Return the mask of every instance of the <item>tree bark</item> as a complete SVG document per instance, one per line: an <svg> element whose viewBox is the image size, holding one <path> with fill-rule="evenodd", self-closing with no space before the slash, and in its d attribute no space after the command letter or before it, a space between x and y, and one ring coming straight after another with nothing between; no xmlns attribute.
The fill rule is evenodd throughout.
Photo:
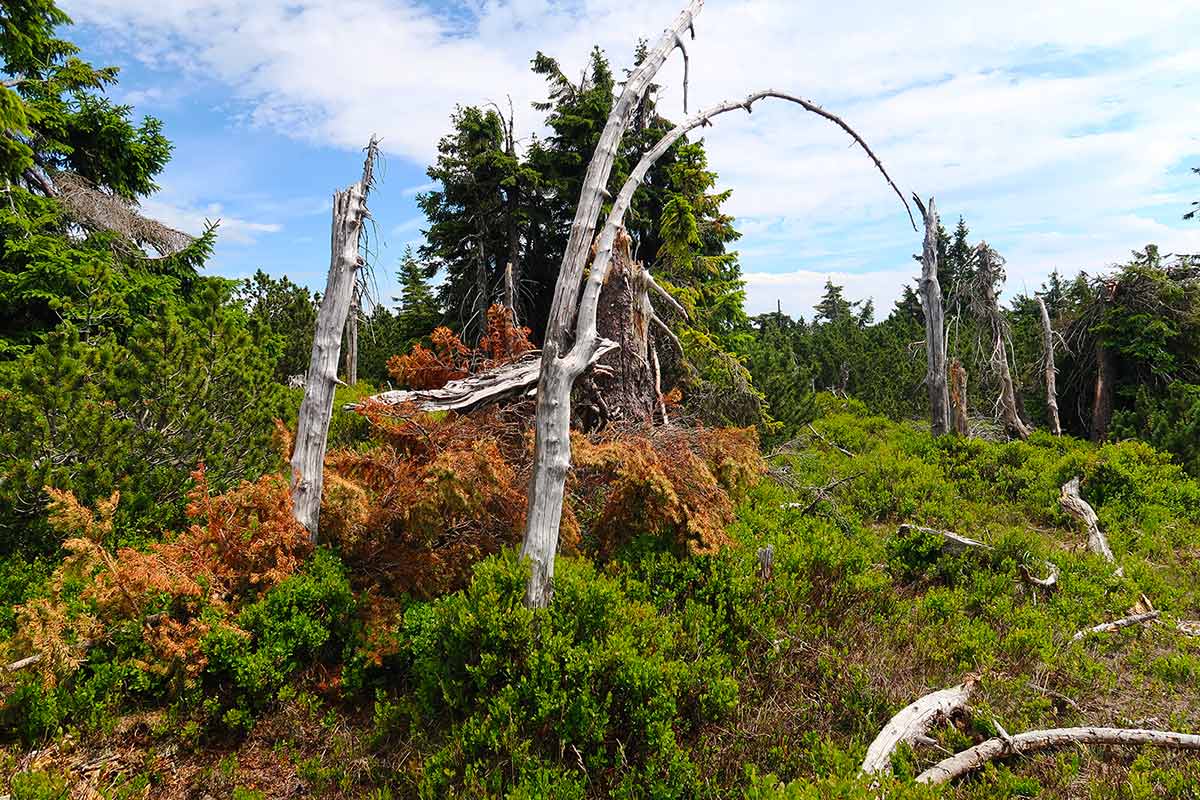
<svg viewBox="0 0 1200 800"><path fill-rule="evenodd" d="M946 350L942 292L937 275L937 242L938 220L934 198L930 197L927 205L922 205L919 197L915 193L913 197L922 215L925 227L922 257L922 275L919 288L925 319L927 362L926 380L930 401L931 431L934 436L946 435L950 428L949 393L947 383Z"/></svg>
<svg viewBox="0 0 1200 800"><path fill-rule="evenodd" d="M950 389L953 427L956 433L963 436L969 435L969 423L967 409L967 374L959 359L954 359L950 366Z"/></svg>
<svg viewBox="0 0 1200 800"><path fill-rule="evenodd" d="M1101 342L1097 342L1095 352L1097 371L1094 392L1091 438L1093 442L1101 443L1107 439L1113 411L1113 384L1116 368L1113 352Z"/></svg>
<svg viewBox="0 0 1200 800"><path fill-rule="evenodd" d="M952 715L965 709L975 682L969 679L962 684L925 695L897 713L883 728L869 747L860 771L866 774L878 774L889 769L894 751L903 742L912 743L924 736L935 721L948 719Z"/></svg>
<svg viewBox="0 0 1200 800"><path fill-rule="evenodd" d="M352 293L351 305L346 322L346 332L345 379L346 383L352 386L358 383L357 365L358 361L358 322L360 306L360 290L356 285Z"/></svg>
<svg viewBox="0 0 1200 800"><path fill-rule="evenodd" d="M602 359L599 364L607 369L597 371L594 380L597 390L602 392L610 421L646 425L652 424L658 402L653 367L650 361L649 328L653 314L642 264L633 262L630 250L631 240L623 228L618 233L608 276L601 290L597 312L597 334L602 337L617 342L621 345Z"/></svg>
<svg viewBox="0 0 1200 800"><path fill-rule="evenodd" d="M1054 336L1048 311L1044 298L1038 297L1042 325L1044 358L1044 370L1047 398L1047 407L1052 434L1060 437L1062 433L1057 400L1056 383L1056 368L1054 348Z"/></svg>
<svg viewBox="0 0 1200 800"><path fill-rule="evenodd" d="M317 319L303 399L301 404L291 465L293 510L296 520L308 530L313 541L317 541L319 513L323 483L323 464L335 392L342 335L354 292L357 271L363 264L359 249L364 220L369 216L366 201L374 182L373 173L378 143L373 136L368 146L361 180L342 191L335 193L333 199L330 270Z"/></svg>
<svg viewBox="0 0 1200 800"><path fill-rule="evenodd" d="M1171 749L1200 750L1200 735L1151 730L1090 727L1076 727L1026 732L1006 737L991 739L947 758L918 775L915 782L929 784L943 784L981 768L991 760L1010 755L1021 755L1046 749L1085 744L1131 746L1149 745Z"/></svg>

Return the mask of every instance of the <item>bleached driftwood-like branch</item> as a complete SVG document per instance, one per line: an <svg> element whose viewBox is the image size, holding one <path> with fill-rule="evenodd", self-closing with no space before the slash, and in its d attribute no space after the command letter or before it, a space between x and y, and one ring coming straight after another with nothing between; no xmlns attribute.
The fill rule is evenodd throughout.
<svg viewBox="0 0 1200 800"><path fill-rule="evenodd" d="M980 768L995 759L1012 755L1023 755L1037 751L1074 745L1154 746L1163 748L1195 751L1200 749L1200 735L1155 730L1096 727L1073 727L1067 728L1033 731L991 739L940 761L917 776L916 782L928 784L944 784Z"/></svg>
<svg viewBox="0 0 1200 800"><path fill-rule="evenodd" d="M974 686L974 680L968 679L962 684L925 695L900 711L886 724L869 747L860 771L866 774L877 774L888 770L895 750L902 743L914 743L921 739L935 722L948 719L951 715L965 708Z"/></svg>
<svg viewBox="0 0 1200 800"><path fill-rule="evenodd" d="M541 367L541 353L528 353L514 362L448 382L444 387L424 390L392 390L371 396L366 402L346 404L345 410L359 410L370 402L391 405L414 403L420 412L451 411L466 413L511 398L527 396L531 390L535 391ZM606 354L619 346L615 341L603 340L593 359L593 364Z"/></svg>
<svg viewBox="0 0 1200 800"><path fill-rule="evenodd" d="M1105 535L1100 529L1097 515L1092 507L1080 495L1080 476L1075 476L1062 487L1060 494L1060 503L1066 512L1084 525L1088 538L1087 547L1089 551L1101 556L1107 561L1115 565L1116 560ZM1123 568L1117 567L1115 573L1119 576L1123 576Z"/></svg>
<svg viewBox="0 0 1200 800"><path fill-rule="evenodd" d="M318 314L303 398L300 409L291 464L293 509L294 518L309 531L312 539L316 543L323 482L324 457L336 386L340 383L337 374L343 332L351 306L357 270L365 264L359 253L364 222L369 216L366 201L374 182L374 167L378 152L378 140L373 136L368 145L361 179L333 196L331 251L331 261L326 288Z"/></svg>
<svg viewBox="0 0 1200 800"><path fill-rule="evenodd" d="M1123 628L1153 622L1160 617L1160 611L1150 611L1143 613L1135 614L1113 621L1080 630L1072 636L1072 641L1079 641L1093 634L1114 632Z"/></svg>

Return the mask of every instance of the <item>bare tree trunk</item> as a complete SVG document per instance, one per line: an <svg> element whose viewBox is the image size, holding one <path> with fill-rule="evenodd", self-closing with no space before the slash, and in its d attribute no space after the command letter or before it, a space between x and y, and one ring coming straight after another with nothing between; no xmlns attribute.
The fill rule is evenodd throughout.
<svg viewBox="0 0 1200 800"><path fill-rule="evenodd" d="M1043 333L1044 369L1047 398L1048 415L1050 419L1052 433L1056 436L1061 436L1062 432L1057 401L1056 382L1056 368L1053 336L1054 336L1047 307L1043 297L1038 297Z"/></svg>
<svg viewBox="0 0 1200 800"><path fill-rule="evenodd" d="M968 436L969 429L967 407L967 374L959 359L954 359L950 366L950 388L953 428L958 435Z"/></svg>
<svg viewBox="0 0 1200 800"><path fill-rule="evenodd" d="M362 179L345 190L335 193L333 199L330 270L317 319L304 395L299 412L293 456L291 460L293 512L296 519L309 531L313 541L317 540L319 513L323 483L323 464L334 397L342 336L355 287L357 270L363 263L358 251L364 221L369 216L366 201L373 184L373 169L377 154L378 141L373 136L367 148Z"/></svg>
<svg viewBox="0 0 1200 800"><path fill-rule="evenodd" d="M510 260L506 266L504 278L504 305L508 309L513 325L519 325L519 319L516 308L516 297L515 282L513 262Z"/></svg>
<svg viewBox="0 0 1200 800"><path fill-rule="evenodd" d="M534 460L522 557L530 559L532 570L525 602L531 606L547 606L552 595L553 561L556 553L565 479L570 463L570 394L575 379L581 374L597 348L596 316L599 296L611 264L616 237L634 193L643 182L650 167L686 133L710 122L712 117L737 109L750 110L754 102L769 97L787 100L840 125L866 150L907 208L907 203L867 144L840 118L801 98L772 90L751 94L743 100L725 102L690 117L670 131L641 159L620 191L595 246L595 254L581 299L578 292L587 246L581 243L578 253L574 248L578 225L589 231L595 222L616 149L633 107L673 46L683 47L682 33L691 27L693 13L702 5L702 0L692 0L691 6L680 15L625 83L625 89L614 106L588 170L569 243L559 275L544 350L538 394ZM567 331L574 316L574 342L565 355Z"/></svg>
<svg viewBox="0 0 1200 800"><path fill-rule="evenodd" d="M989 326L992 337L992 350L990 365L1000 385L1000 395L998 402L1001 421L1010 434L1022 439L1027 438L1031 432L1029 426L1020 417L1007 351L1008 325L999 308L995 292L995 284L998 272L997 255L985 242L978 247L979 264L978 271L978 311L984 322Z"/></svg>
<svg viewBox="0 0 1200 800"><path fill-rule="evenodd" d="M352 386L358 383L357 373L358 353L358 327L361 295L360 288L356 286L353 291L351 304L346 323L346 342L345 369L346 383Z"/></svg>
<svg viewBox="0 0 1200 800"><path fill-rule="evenodd" d="M1102 343L1098 342L1095 351L1097 374L1094 389L1094 396L1091 435L1092 442L1103 442L1107 439L1113 411L1113 385L1116 371L1115 360L1111 350Z"/></svg>
<svg viewBox="0 0 1200 800"><path fill-rule="evenodd" d="M923 217L925 228L922 257L922 276L919 287L925 319L927 362L926 381L930 400L931 432L935 437L948 433L950 424L949 395L947 383L946 348L942 292L937 275L937 241L938 219L933 196L929 200L927 206L922 205L918 196L914 194L914 198Z"/></svg>
<svg viewBox="0 0 1200 800"><path fill-rule="evenodd" d="M1019 755L1052 748L1086 744L1131 746L1150 745L1171 749L1200 750L1200 735L1141 729L1125 729L1090 727L1069 728L1033 731L990 739L947 758L918 775L915 782L931 784L944 784L982 767L991 760L1010 755Z"/></svg>

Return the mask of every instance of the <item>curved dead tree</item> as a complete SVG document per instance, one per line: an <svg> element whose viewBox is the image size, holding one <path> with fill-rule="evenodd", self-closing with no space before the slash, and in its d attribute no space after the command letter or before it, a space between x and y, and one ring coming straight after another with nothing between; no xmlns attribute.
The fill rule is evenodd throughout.
<svg viewBox="0 0 1200 800"><path fill-rule="evenodd" d="M918 195L914 194L913 198L922 216L925 228L922 256L922 275L919 284L919 294L925 318L927 365L926 382L930 399L931 431L934 436L946 435L950 428L950 405L946 362L947 356L942 291L937 274L937 233L939 224L934 198L930 197L927 204L923 204Z"/></svg>
<svg viewBox="0 0 1200 800"><path fill-rule="evenodd" d="M991 340L988 344L991 350L987 363L999 386L1000 393L997 402L997 412L1001 422L1010 435L1023 439L1027 438L1032 431L1020 416L1009 362L1008 345L1010 330L1008 322L999 308L996 293L996 286L1003 278L1002 261L999 255L983 241L976 247L977 270L971 300L972 311L980 321Z"/></svg>
<svg viewBox="0 0 1200 800"><path fill-rule="evenodd" d="M1046 388L1048 414L1052 433L1056 436L1061 436L1062 432L1057 401L1056 378L1057 373L1054 348L1054 335L1047 307L1043 298L1039 296L1037 300L1040 311L1043 339L1043 365Z"/></svg>
<svg viewBox="0 0 1200 800"><path fill-rule="evenodd" d="M378 140L373 137L367 147L362 177L358 182L333 195L331 262L326 287L318 314L291 462L293 514L316 542L323 483L323 465L332 410L342 338L357 282L357 271L366 265L359 252L365 221L369 216L366 200L374 184L374 166L378 153Z"/></svg>
<svg viewBox="0 0 1200 800"><path fill-rule="evenodd" d="M907 208L904 198L867 145L842 119L801 98L771 89L753 93L742 100L726 101L688 118L663 137L639 162L614 200L609 215L595 245L595 253L581 298L579 293L587 252L587 239L597 219L615 152L635 105L674 46L684 48L682 34L690 28L703 0L693 0L630 76L611 113L589 167L554 294L538 384L534 458L525 535L521 555L530 561L531 573L525 600L529 606L544 607L550 602L566 475L570 465L570 394L575 381L586 368L600 343L597 327L598 300L612 261L617 238L634 193L653 164L690 130L710 124L713 117L738 109L750 112L754 103L767 97L790 101L841 126L865 149ZM574 339L567 348L573 320Z"/></svg>

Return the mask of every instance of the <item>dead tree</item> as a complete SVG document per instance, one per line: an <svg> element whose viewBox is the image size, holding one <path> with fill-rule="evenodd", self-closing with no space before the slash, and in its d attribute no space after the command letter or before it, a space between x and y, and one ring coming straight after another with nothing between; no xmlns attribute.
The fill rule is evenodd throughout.
<svg viewBox="0 0 1200 800"><path fill-rule="evenodd" d="M323 481L323 464L334 397L342 336L357 282L357 270L366 265L359 252L365 221L369 215L366 202L374 183L374 167L378 152L378 141L373 136L368 146L361 180L344 190L334 194L333 201L330 269L316 324L304 394L300 409L291 464L293 514L316 542Z"/></svg>
<svg viewBox="0 0 1200 800"><path fill-rule="evenodd" d="M1116 576L1123 576L1123 568L1116 565L1116 560L1105 535L1100 528L1098 516L1090 504L1082 498L1080 491L1080 476L1075 476L1061 487L1060 503L1064 510L1083 525L1088 537L1087 550L1100 556L1114 565Z"/></svg>
<svg viewBox="0 0 1200 800"><path fill-rule="evenodd" d="M1043 339L1043 366L1046 386L1048 414L1053 435L1060 436L1062 432L1057 401L1056 380L1057 373L1054 349L1054 335L1047 307L1043 297L1037 297L1041 316Z"/></svg>
<svg viewBox="0 0 1200 800"><path fill-rule="evenodd" d="M534 457L522 558L528 559L532 568L525 603L535 607L547 606L550 600L566 476L570 465L570 396L575 380L583 372L599 344L596 307L612 261L615 243L634 193L652 165L686 133L710 122L715 116L740 108L750 113L754 102L771 97L790 101L841 126L867 151L882 172L882 165L858 134L838 117L801 98L773 90L760 91L740 100L723 102L680 123L645 154L619 192L596 242L594 258L581 297L580 290L592 231L597 220L616 150L632 113L668 54L676 47L686 50L682 35L692 27L703 0L692 0L630 75L613 107L588 168L568 243L561 266L549 318L537 394ZM884 175L904 203L904 198L884 170Z"/></svg>
<svg viewBox="0 0 1200 800"><path fill-rule="evenodd" d="M969 422L967 410L967 374L962 364L958 359L954 359L950 366L950 391L953 428L956 433L963 436L969 435Z"/></svg>
<svg viewBox="0 0 1200 800"><path fill-rule="evenodd" d="M1023 439L1030 435L1031 429L1020 417L1009 361L1007 342L1010 337L1009 325L999 308L996 293L996 284L1003 279L1002 263L998 254L984 242L976 248L977 269L972 301L973 311L982 323L991 340L989 344L991 352L987 362L999 385L1000 393L996 403L1000 420L1010 435Z"/></svg>
<svg viewBox="0 0 1200 800"><path fill-rule="evenodd" d="M934 436L941 436L949 431L950 419L946 361L947 357L941 287L937 275L937 243L938 219L934 198L930 197L928 204L922 204L919 196L914 193L913 198L923 218L925 229L922 256L922 275L919 286L920 297L925 317L927 368L926 382L930 401L931 431Z"/></svg>
<svg viewBox="0 0 1200 800"><path fill-rule="evenodd" d="M883 728L869 747L860 769L863 774L876 774L886 771L890 766L893 753L901 743L914 743L922 739L934 722L948 720L952 715L964 712L975 683L974 678L969 678L960 685L930 693L920 698L896 714Z"/></svg>
<svg viewBox="0 0 1200 800"><path fill-rule="evenodd" d="M1033 731L993 738L947 758L918 775L915 782L930 784L943 784L981 768L993 759L1030 753L1047 749L1080 745L1154 746L1182 750L1200 750L1200 735L1155 730L1090 727L1069 728Z"/></svg>

